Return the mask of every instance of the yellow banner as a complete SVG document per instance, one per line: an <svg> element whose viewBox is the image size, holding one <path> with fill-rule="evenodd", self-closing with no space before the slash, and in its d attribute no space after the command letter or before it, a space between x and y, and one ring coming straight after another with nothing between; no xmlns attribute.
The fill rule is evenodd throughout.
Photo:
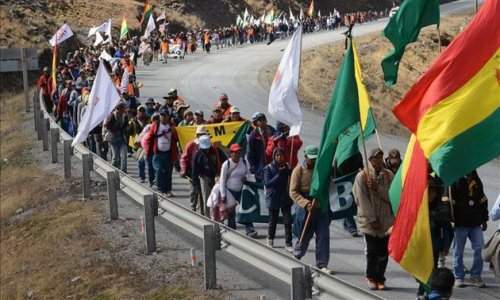
<svg viewBox="0 0 500 300"><path fill-rule="evenodd" d="M245 121L239 121L237 122L230 122L211 124L207 124L203 125L207 130L211 138L212 143L220 142L224 147L228 147L231 142ZM178 127L176 128L178 135L181 148L184 149L187 144L191 141L196 138L196 128L199 126L184 126L182 127Z"/></svg>

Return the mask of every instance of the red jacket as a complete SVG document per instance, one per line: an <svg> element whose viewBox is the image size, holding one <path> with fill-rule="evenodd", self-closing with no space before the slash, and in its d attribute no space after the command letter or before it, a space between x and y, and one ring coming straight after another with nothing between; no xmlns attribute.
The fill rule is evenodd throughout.
<svg viewBox="0 0 500 300"><path fill-rule="evenodd" d="M159 129L159 122L153 122L150 129L145 137L146 141L145 143L146 147L144 149L147 157L154 154L158 153L157 133ZM171 123L172 133L172 138L170 152L172 161L177 161L179 158L178 150L177 146L178 142L178 137L175 126Z"/></svg>
<svg viewBox="0 0 500 300"><path fill-rule="evenodd" d="M180 161L181 174L184 174L190 176L190 171L192 162L195 154L198 149L198 144L196 140L192 140L186 145L184 150L181 156Z"/></svg>
<svg viewBox="0 0 500 300"><path fill-rule="evenodd" d="M51 76L47 76L44 74L42 74L39 78L37 84L38 86L42 91L43 96L49 96L51 95L53 91L52 78Z"/></svg>
<svg viewBox="0 0 500 300"><path fill-rule="evenodd" d="M283 148L286 162L290 164L292 170L298 164L298 152L303 144L303 142L299 136L290 136L286 138L282 137L277 139L273 137L273 138L268 139L266 150L266 161L272 161L274 157L272 157L274 149L279 148ZM293 150L291 161L290 160L290 155Z"/></svg>

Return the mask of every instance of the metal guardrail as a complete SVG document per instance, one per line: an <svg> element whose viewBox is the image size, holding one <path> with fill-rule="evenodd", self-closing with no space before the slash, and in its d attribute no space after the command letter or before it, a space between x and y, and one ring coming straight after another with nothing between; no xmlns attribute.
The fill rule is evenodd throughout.
<svg viewBox="0 0 500 300"><path fill-rule="evenodd" d="M71 170L70 154L83 161L84 176L83 180L84 197L88 197L90 193L90 169L108 181L108 193L110 200L111 220L118 217L116 198L117 188L145 208L145 216L151 223L145 220L147 253L155 252L154 221L154 216L163 218L176 225L197 238L204 239L204 249L207 253L206 241L207 237L206 232L207 226L212 226L217 231L215 235L224 246L216 245L214 251L219 249L247 263L281 281L291 285L291 299L304 299L313 297L317 299L353 299L360 300L383 299L378 296L331 275L325 273L292 257L264 245L238 232L199 214L167 198L137 181L129 175L114 167L84 146L80 144L71 149L68 147L74 139L62 129L45 109L41 92L37 91L33 97L35 128L38 134L38 139L43 141L44 150L48 150L48 132L50 128L58 129L59 136L56 141L63 144L64 153L65 177L70 177L67 169ZM215 280L215 255L213 255L213 274L209 274L205 268L205 277L210 276ZM52 153L57 156L57 144L54 140L52 144ZM158 216L158 207L164 211ZM206 284L207 289L214 285ZM313 286L316 293L312 296ZM205 278L205 283L209 282L209 278ZM116 179L120 182L109 182ZM116 211L113 214L113 205ZM112 197L115 193L113 204Z"/></svg>

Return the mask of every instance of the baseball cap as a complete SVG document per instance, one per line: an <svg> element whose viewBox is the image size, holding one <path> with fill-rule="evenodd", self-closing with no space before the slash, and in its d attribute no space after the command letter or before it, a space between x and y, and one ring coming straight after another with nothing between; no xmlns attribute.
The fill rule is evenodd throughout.
<svg viewBox="0 0 500 300"><path fill-rule="evenodd" d="M254 121L254 122L260 119L265 119L265 115L263 113L259 112L255 112L252 116L252 121Z"/></svg>
<svg viewBox="0 0 500 300"><path fill-rule="evenodd" d="M305 149L305 151L304 151L307 158L311 159L315 159L319 156L318 155L319 150L317 146L312 145L308 145Z"/></svg>
<svg viewBox="0 0 500 300"><path fill-rule="evenodd" d="M231 113L240 113L240 111L238 107L234 106L232 106L230 110Z"/></svg>
<svg viewBox="0 0 500 300"><path fill-rule="evenodd" d="M148 98L145 102L145 104L154 104L155 102L153 98Z"/></svg>
<svg viewBox="0 0 500 300"><path fill-rule="evenodd" d="M241 151L241 146L239 144L235 143L231 145L229 149L230 149L230 152L237 152Z"/></svg>
<svg viewBox="0 0 500 300"><path fill-rule="evenodd" d="M204 116L204 115L203 111L199 110L198 110L194 112L195 115Z"/></svg>
<svg viewBox="0 0 500 300"><path fill-rule="evenodd" d="M209 149L211 146L210 136L206 135L204 135L198 138L199 144L200 149Z"/></svg>

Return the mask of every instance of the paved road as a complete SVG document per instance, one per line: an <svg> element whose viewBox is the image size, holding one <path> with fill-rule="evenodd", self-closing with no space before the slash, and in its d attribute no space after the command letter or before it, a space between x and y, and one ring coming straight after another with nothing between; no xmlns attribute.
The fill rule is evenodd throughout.
<svg viewBox="0 0 500 300"><path fill-rule="evenodd" d="M265 65L280 58L287 41L277 41L268 46L262 44L234 49L215 51L209 55L200 55L188 56L184 62L171 62L167 65L155 63L146 68L138 67L138 80L144 83L143 97L154 97L159 100L170 87L176 87L193 109L201 109L207 112L211 109L220 93L225 92L229 95L230 102L238 106L246 118L256 111L267 112L268 88L258 83L258 74ZM334 222L331 227L331 257L330 268L336 271L339 277L364 288L366 286L363 277L365 265L363 240L351 238L338 223ZM416 282L396 264L391 261L387 271L388 284L393 290L379 293L382 297L389 299L412 299L415 294ZM490 287L486 289L467 288L456 290L455 299L500 299L500 286L493 282L493 274L489 271L485 271L484 278ZM322 113L304 108L304 123L303 138L306 144L319 143L324 118ZM500 192L500 168L498 164L491 163L478 170L485 183L485 188L491 203ZM344 38L339 31L318 33L304 36L303 44L305 48L312 48L324 44L339 41ZM188 206L189 186L185 180L176 176L174 180L175 200ZM407 141L399 137L382 134L382 143L385 148L397 148L404 152ZM372 32L380 31L386 23L386 19L356 27L353 34L358 36ZM472 7L474 1L462 0L442 6L442 15L448 14ZM314 242L304 260L309 263L314 263ZM266 224L258 225L261 242L265 242ZM284 246L282 230L277 232L280 238L275 242L279 248ZM470 265L471 254L468 250L466 263ZM376 146L373 140L368 143L369 148ZM488 233L492 232L494 226L490 226ZM452 263L448 257L448 266Z"/></svg>

